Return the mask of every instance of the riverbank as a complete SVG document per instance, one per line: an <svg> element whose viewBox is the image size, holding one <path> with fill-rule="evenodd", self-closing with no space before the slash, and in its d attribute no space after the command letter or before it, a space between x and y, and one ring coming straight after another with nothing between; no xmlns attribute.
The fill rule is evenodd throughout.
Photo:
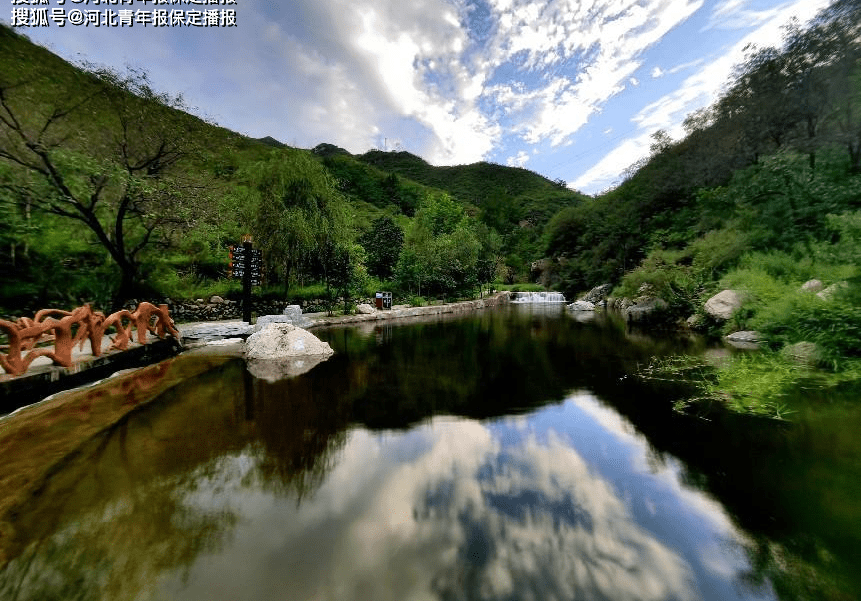
<svg viewBox="0 0 861 601"><path fill-rule="evenodd" d="M177 324L181 337L181 346L174 339L154 340L143 346L133 342L127 351L112 351L95 358L87 349L73 349L73 365L68 368L52 365L47 358L39 358L29 372L15 377L0 373L0 415L37 402L50 395L75 388L106 377L120 370L138 368L161 361L186 349L226 338L246 338L254 327L243 321L206 321ZM376 310L372 313L343 316L329 316L325 313L303 314L312 322L306 329L366 322L398 320L412 317L462 313L490 308L509 301L510 292L502 291L482 299L418 307L397 306L390 310Z"/></svg>
<svg viewBox="0 0 861 601"><path fill-rule="evenodd" d="M326 313L306 313L302 316L312 322L303 329L311 330L324 327L369 322L398 320L403 319L470 312L505 304L510 301L511 293L507 291L501 291L482 299L418 307L396 306L391 309L376 310L372 313L341 316L330 316ZM227 338L246 338L253 330L253 325L237 320L229 321L208 321L177 324L184 345L193 346Z"/></svg>

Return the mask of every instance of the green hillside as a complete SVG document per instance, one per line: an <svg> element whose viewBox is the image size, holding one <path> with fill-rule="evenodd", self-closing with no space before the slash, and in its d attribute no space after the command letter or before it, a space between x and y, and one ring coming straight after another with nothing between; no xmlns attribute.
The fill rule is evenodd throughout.
<svg viewBox="0 0 861 601"><path fill-rule="evenodd" d="M250 139L191 115L181 97L153 89L145 72L133 69L121 73L92 64L72 65L6 27L0 27L0 101L0 203L7 218L0 226L0 313L23 315L45 306L67 307L90 301L103 308L130 298L199 297L214 293L236 295L237 283L227 279L227 247L249 232L264 250L268 273L265 294L290 296L311 283L324 288L329 296L358 294L361 286L350 292L343 278L382 286L374 278L387 278L386 286L408 296L417 293L436 295L464 294L491 280L524 281L530 277L530 264L542 257L544 226L552 214L581 197L529 171L485 164L450 168L425 165L422 171L405 172L386 162L399 154L369 153L358 158L332 145L322 144L311 151L289 148L271 137ZM454 244L466 254L452 256Z"/></svg>
<svg viewBox="0 0 861 601"><path fill-rule="evenodd" d="M554 182L538 174L522 168L504 166L485 162L456 166L432 166L421 158L406 152L385 152L373 150L356 157L360 161L378 168L445 191L463 202L471 204L483 210L487 215L486 219L501 230L527 220L531 226L543 226L550 217L561 209L581 202L586 197L569 189L561 182Z"/></svg>
<svg viewBox="0 0 861 601"><path fill-rule="evenodd" d="M569 298L605 281L616 285L615 296L633 299L649 295L664 300L667 308L652 317L670 328L691 322L702 331L718 335L753 330L765 349L763 354L737 359L706 384L702 397L726 402L740 410L780 415L789 394L800 387L857 386L861 378L861 92L861 7L857 2L839 0L820 13L807 28L787 27L781 47L752 49L717 103L688 117L685 138L674 141L663 131L654 133L651 157L631 169L622 185L598 198L560 211L548 224L546 253L554 259L556 283ZM703 308L707 300L723 289L736 290L745 301L728 319L716 318ZM828 294L816 295L817 288L828 288Z"/></svg>

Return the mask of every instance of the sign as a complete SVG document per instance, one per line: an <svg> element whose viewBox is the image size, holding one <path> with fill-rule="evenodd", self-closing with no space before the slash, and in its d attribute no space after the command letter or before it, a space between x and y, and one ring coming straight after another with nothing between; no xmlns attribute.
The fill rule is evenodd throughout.
<svg viewBox="0 0 861 601"><path fill-rule="evenodd" d="M229 276L235 279L241 279L245 276L246 254L246 249L242 246L230 246L230 263ZM263 279L262 251L258 249L250 249L250 256L251 260L250 271L251 286L262 285Z"/></svg>

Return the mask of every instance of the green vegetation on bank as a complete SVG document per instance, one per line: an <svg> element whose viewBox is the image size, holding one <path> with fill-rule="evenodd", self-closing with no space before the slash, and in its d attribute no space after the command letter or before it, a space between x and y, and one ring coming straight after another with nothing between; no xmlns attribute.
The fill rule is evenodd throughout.
<svg viewBox="0 0 861 601"><path fill-rule="evenodd" d="M837 0L804 27L790 22L780 48L751 48L717 103L686 118L684 138L675 141L664 131L654 132L650 158L630 167L621 185L591 199L527 170L485 163L437 168L411 153L373 150L357 156L326 142L309 151L290 148L270 138L250 140L193 116L181 98L153 90L144 72L119 73L90 65L72 66L4 26L0 32L0 210L0 315L23 315L45 306L70 306L89 301L102 308L132 298L238 296L239 284L227 278L228 247L249 233L264 252L267 282L260 294L345 310L377 288L394 290L399 302L418 304L479 294L488 285L553 287L571 298L599 284L613 283L615 296L636 298L644 289L666 301L665 323L674 325L691 318L700 330L714 336L755 329L765 352L734 359L704 379L708 395L741 410L777 414L785 398L801 387L854 386L859 380L861 272L861 8L856 0ZM726 321L705 313L705 301L724 288L742 293L745 303ZM800 289L813 279L822 282L822 295Z"/></svg>
<svg viewBox="0 0 861 601"><path fill-rule="evenodd" d="M673 364L656 367L664 373L695 374L704 399L718 400L735 410L783 417L792 399L837 387L856 386L861 382L861 145L861 13L857 2L838 1L818 15L805 30L790 23L781 48L752 49L719 102L687 119L687 136L678 142L657 131L652 156L615 190L589 203L560 212L548 227L548 249L560 263L559 284L569 293L605 280L618 284L614 294L634 298L644 284L669 304L664 316L670 324L693 315L700 328L717 336L739 331L756 331L763 352L736 355L718 368L699 371ZM728 320L711 318L704 310L705 301L725 288L740 292L744 303Z"/></svg>
<svg viewBox="0 0 861 601"><path fill-rule="evenodd" d="M491 281L526 282L531 276L531 266L543 256L543 227L555 211L582 201L583 196L531 172L483 163L459 167L433 167L409 154L373 151L358 157L327 143L308 151L290 148L269 137L253 141L191 115L182 98L153 90L145 72L133 69L123 73L88 64L72 66L7 27L0 27L4 53L0 58L0 207L8 218L0 225L0 315L25 315L45 306L67 307L87 302L106 308L132 298L193 298L211 295L236 296L240 287L228 278L228 247L250 233L265 255L266 293L301 301L299 291L320 285L327 306L362 298L371 284L395 291L399 297L458 298L477 294Z"/></svg>

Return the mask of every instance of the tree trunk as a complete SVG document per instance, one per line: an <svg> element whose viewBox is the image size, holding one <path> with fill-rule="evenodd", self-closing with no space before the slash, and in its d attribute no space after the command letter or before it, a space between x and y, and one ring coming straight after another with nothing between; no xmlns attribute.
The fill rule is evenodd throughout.
<svg viewBox="0 0 861 601"><path fill-rule="evenodd" d="M112 310L119 310L125 302L135 297L140 288L139 275L137 265L127 261L117 262L121 272L121 280L118 288L112 301L113 306Z"/></svg>
<svg viewBox="0 0 861 601"><path fill-rule="evenodd" d="M854 144L851 142L847 144L850 160L850 173L855 174L861 173L861 142Z"/></svg>

